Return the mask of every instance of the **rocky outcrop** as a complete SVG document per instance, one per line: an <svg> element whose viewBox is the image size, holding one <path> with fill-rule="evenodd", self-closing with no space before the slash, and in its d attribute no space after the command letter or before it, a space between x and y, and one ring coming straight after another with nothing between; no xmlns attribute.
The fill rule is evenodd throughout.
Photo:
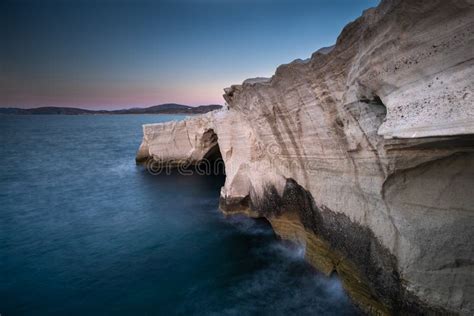
<svg viewBox="0 0 474 316"><path fill-rule="evenodd" d="M334 47L316 53L307 61L298 60L279 67L272 78L255 78L224 90L228 108L178 122L144 125L144 137L136 160L178 164L200 162L218 149L225 163L226 181L221 191L221 209L227 213L243 212L251 216L268 218L278 236L305 244L307 260L326 274L337 272L351 295L362 308L375 314L420 313L449 313L470 314L474 312L474 137L474 2L470 0L432 1L410 0L384 0L378 7L365 11L361 17L344 28Z"/></svg>

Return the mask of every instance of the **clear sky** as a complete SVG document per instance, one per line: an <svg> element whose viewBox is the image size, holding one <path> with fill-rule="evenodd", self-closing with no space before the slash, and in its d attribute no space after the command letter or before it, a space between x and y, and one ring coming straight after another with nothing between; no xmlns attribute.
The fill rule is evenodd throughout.
<svg viewBox="0 0 474 316"><path fill-rule="evenodd" d="M193 105L206 104L223 104L223 88L252 77L270 77L279 64L287 63L297 58L306 58L321 47L332 45L345 25L359 16L364 9L378 5L379 0L169 0L162 1L139 0L1 0L0 5L0 107L70 106L103 109L147 106L169 102Z"/></svg>

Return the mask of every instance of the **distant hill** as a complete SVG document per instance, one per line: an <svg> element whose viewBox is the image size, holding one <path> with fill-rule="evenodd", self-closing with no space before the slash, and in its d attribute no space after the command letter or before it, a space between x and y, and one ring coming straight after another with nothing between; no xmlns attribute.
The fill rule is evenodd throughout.
<svg viewBox="0 0 474 316"><path fill-rule="evenodd" d="M64 107L41 107L29 109L13 108L0 108L0 114L9 115L55 115L59 114L63 115L106 114L200 114L205 113L222 108L222 105L210 105L192 106L171 103L167 104L163 104L144 108L134 108L118 110L90 110L78 108Z"/></svg>

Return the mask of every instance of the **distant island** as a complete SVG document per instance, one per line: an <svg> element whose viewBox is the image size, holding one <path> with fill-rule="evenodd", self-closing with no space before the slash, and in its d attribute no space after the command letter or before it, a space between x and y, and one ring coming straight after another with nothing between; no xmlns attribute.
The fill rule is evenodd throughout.
<svg viewBox="0 0 474 316"><path fill-rule="evenodd" d="M200 114L205 113L222 108L222 105L208 105L192 106L170 103L141 108L133 108L117 110L90 110L78 108L66 107L41 107L28 109L16 108L0 108L0 114L7 115L83 115L88 114L92 115L97 114Z"/></svg>

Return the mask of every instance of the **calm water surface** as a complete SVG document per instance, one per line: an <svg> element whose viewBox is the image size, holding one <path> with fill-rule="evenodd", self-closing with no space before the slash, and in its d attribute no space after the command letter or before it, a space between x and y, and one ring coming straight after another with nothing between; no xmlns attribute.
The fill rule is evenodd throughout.
<svg viewBox="0 0 474 316"><path fill-rule="evenodd" d="M1 316L18 315L287 315L352 315L356 313L337 279L323 277L304 263L302 251L277 241L266 223L240 217L226 218L218 212L218 197L224 178L192 176L152 176L134 164L134 157L142 135L141 124L183 118L179 116L125 115L116 116L0 116L0 312Z"/></svg>

